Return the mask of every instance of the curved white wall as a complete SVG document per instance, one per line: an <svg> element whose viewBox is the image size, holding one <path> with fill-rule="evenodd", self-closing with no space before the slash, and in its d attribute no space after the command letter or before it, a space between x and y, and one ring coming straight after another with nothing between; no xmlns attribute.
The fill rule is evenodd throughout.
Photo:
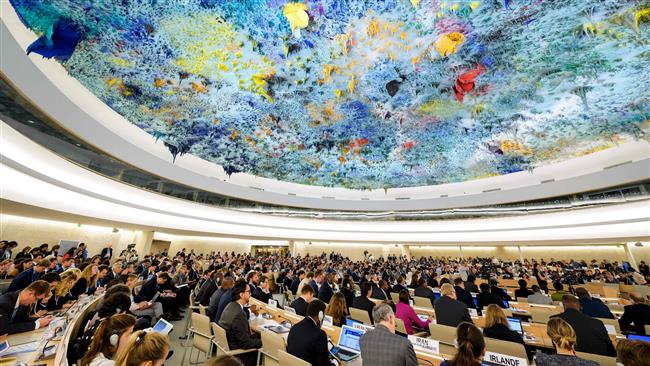
<svg viewBox="0 0 650 366"><path fill-rule="evenodd" d="M650 201L644 201L568 212L488 219L400 222L329 221L275 217L240 212L212 207L145 191L103 177L60 158L27 138L2 122L0 140L0 188L4 203L8 206L20 204L118 223L122 223L174 233L209 234L256 238L387 243L523 243L585 242L590 243L644 240L650 239Z"/></svg>
<svg viewBox="0 0 650 366"><path fill-rule="evenodd" d="M445 185L365 191L309 186L273 180L240 173L229 177L216 165L190 155L179 157L174 164L167 149L146 133L133 125L103 103L74 79L56 61L44 59L34 54L26 56L24 50L37 36L23 26L9 2L3 0L0 4L0 42L2 46L0 70L21 92L66 129L111 155L152 173L186 185L238 198L282 205L340 210L356 210L375 211L436 209L478 206L537 199L597 189L650 178L650 145L643 141L627 143L604 151L526 172L520 172L503 176ZM617 170L603 168L623 164Z"/></svg>

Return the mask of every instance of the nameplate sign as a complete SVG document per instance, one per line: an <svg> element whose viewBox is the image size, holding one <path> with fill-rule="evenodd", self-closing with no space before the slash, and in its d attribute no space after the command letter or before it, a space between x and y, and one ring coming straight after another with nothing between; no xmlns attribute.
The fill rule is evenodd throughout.
<svg viewBox="0 0 650 366"><path fill-rule="evenodd" d="M477 317L479 316L478 313L477 309L469 308L468 307L469 315L472 317Z"/></svg>
<svg viewBox="0 0 650 366"><path fill-rule="evenodd" d="M278 302L277 301L273 299L269 299L268 302L268 306L271 308L276 309L278 304Z"/></svg>
<svg viewBox="0 0 650 366"><path fill-rule="evenodd" d="M604 325L606 329L608 334L611 335L616 335L617 333L614 325L608 324L604 324Z"/></svg>
<svg viewBox="0 0 650 366"><path fill-rule="evenodd" d="M354 322L352 326L354 328L362 330L366 332L374 329L374 326L367 325L362 323L358 323Z"/></svg>
<svg viewBox="0 0 650 366"><path fill-rule="evenodd" d="M296 312L294 308L287 306L285 306L284 309L287 312L292 314L296 314Z"/></svg>
<svg viewBox="0 0 650 366"><path fill-rule="evenodd" d="M415 348L419 348L430 352L435 354L439 354L439 341L432 339L419 337L411 335L408 335L408 339L412 344Z"/></svg>
<svg viewBox="0 0 650 366"><path fill-rule="evenodd" d="M507 355L491 352L486 352L484 358L485 364L489 365L510 366L528 366L528 361L525 359Z"/></svg>
<svg viewBox="0 0 650 366"><path fill-rule="evenodd" d="M333 326L333 317L328 315L325 315L323 321L323 325L328 326Z"/></svg>

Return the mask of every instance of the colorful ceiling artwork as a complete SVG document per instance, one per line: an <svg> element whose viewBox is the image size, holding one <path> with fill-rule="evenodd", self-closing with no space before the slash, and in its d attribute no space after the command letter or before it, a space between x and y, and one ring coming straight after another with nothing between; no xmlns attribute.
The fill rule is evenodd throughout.
<svg viewBox="0 0 650 366"><path fill-rule="evenodd" d="M228 174L241 172L302 184L360 189L419 186L463 181L527 170L615 146L622 141L648 138L650 119L650 3L646 1L601 0L523 1L517 0L310 0L293 2L282 0L107 0L85 1L61 0L10 0L25 25L41 36L26 51L59 60L66 70L107 105L167 146L172 156L189 153L223 166Z"/></svg>

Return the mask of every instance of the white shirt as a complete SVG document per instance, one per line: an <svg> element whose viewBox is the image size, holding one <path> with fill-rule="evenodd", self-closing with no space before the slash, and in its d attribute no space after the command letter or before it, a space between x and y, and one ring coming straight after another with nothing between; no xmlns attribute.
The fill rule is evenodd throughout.
<svg viewBox="0 0 650 366"><path fill-rule="evenodd" d="M115 365L115 361L106 358L102 352L99 352L91 361L88 366L113 366Z"/></svg>
<svg viewBox="0 0 650 366"><path fill-rule="evenodd" d="M15 304L11 319L12 322L15 315L15 314L20 306L19 300L20 302L20 298L18 295L18 297ZM40 327L40 323L37 319L37 321L35 321L35 330L39 329Z"/></svg>

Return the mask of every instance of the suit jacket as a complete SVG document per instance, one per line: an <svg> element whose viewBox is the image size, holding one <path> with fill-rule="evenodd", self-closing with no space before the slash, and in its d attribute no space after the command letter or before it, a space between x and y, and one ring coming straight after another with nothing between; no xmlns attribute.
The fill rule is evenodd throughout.
<svg viewBox="0 0 650 366"><path fill-rule="evenodd" d="M644 326L650 324L650 305L644 304L632 304L624 307L624 312L619 320L619 324L622 330L633 331L638 334L642 335L646 334ZM630 325L634 322L634 326Z"/></svg>
<svg viewBox="0 0 650 366"><path fill-rule="evenodd" d="M372 298L383 300L390 300L389 296L390 296L387 292L383 291L379 286L373 284L371 287L372 290L371 295Z"/></svg>
<svg viewBox="0 0 650 366"><path fill-rule="evenodd" d="M414 291L414 296L423 297L429 298L430 300L432 305L434 304L435 298L434 292L429 288L421 286L417 287Z"/></svg>
<svg viewBox="0 0 650 366"><path fill-rule="evenodd" d="M372 311L375 305L375 303L364 296L354 297L351 307L359 309L366 310L368 313L371 321L373 322Z"/></svg>
<svg viewBox="0 0 650 366"><path fill-rule="evenodd" d="M100 254L102 261L105 259L109 259L109 261L112 257L113 250L111 248L105 247L107 248L103 248Z"/></svg>
<svg viewBox="0 0 650 366"><path fill-rule="evenodd" d="M467 306L463 303L446 296L442 296L434 302L434 308L436 316L437 324L445 325L455 327L459 324L464 321L472 323L471 317L470 317Z"/></svg>
<svg viewBox="0 0 650 366"><path fill-rule="evenodd" d="M18 274L12 281L6 291L7 292L19 291L29 286L33 282L39 278L41 274L35 272L33 267L29 269Z"/></svg>
<svg viewBox="0 0 650 366"><path fill-rule="evenodd" d="M207 309L206 310L207 315L211 317L215 316L218 309L219 304L221 296L225 293L225 292L224 288L220 287L219 287L210 298L209 304Z"/></svg>
<svg viewBox="0 0 650 366"><path fill-rule="evenodd" d="M346 300L346 305L348 309L352 304L355 296L355 295L354 291L347 288L342 288L340 292L343 294Z"/></svg>
<svg viewBox="0 0 650 366"><path fill-rule="evenodd" d="M311 284L310 285L314 291L314 294L317 295L319 291L319 289L318 285L315 280L312 279L309 284Z"/></svg>
<svg viewBox="0 0 650 366"><path fill-rule="evenodd" d="M483 331L484 336L495 339L524 344L524 340L520 334L510 329L504 325L498 324L488 328L484 328Z"/></svg>
<svg viewBox="0 0 650 366"><path fill-rule="evenodd" d="M377 325L375 329L367 331L360 339L361 357L363 361L363 366L417 366L418 362L412 345L408 339L392 333L384 325Z"/></svg>
<svg viewBox="0 0 650 366"><path fill-rule="evenodd" d="M157 277L154 276L143 284L138 294L134 296L134 300L137 304L143 301L150 301L155 295L159 290L158 288Z"/></svg>
<svg viewBox="0 0 650 366"><path fill-rule="evenodd" d="M297 294L298 288L299 285L301 281L297 278L299 277L294 277L291 283L290 288L291 292L295 295L298 296L301 294Z"/></svg>
<svg viewBox="0 0 650 366"><path fill-rule="evenodd" d="M491 293L478 293L477 298L478 308L481 310L491 304L495 304L502 308L504 308L503 299L499 296L496 294L489 292Z"/></svg>
<svg viewBox="0 0 650 366"><path fill-rule="evenodd" d="M308 362L313 366L329 366L330 364L327 337L326 333L316 325L313 319L306 317L291 327L287 339L287 352L303 360Z"/></svg>
<svg viewBox="0 0 650 366"><path fill-rule="evenodd" d="M398 294L403 290L409 291L408 290L405 286L398 284L397 284L393 286L392 291L393 292Z"/></svg>
<svg viewBox="0 0 650 366"><path fill-rule="evenodd" d="M30 331L34 330L37 327L35 323L37 319L29 316L29 308L26 306L19 306L16 310L15 307L20 291L14 291L12 292L8 292L1 296L0 297L0 318L4 319L0 323L0 334L12 334Z"/></svg>
<svg viewBox="0 0 650 366"><path fill-rule="evenodd" d="M322 301L326 304L329 304L329 302L334 293L331 287L328 282L325 281L321 286L318 292L318 299Z"/></svg>
<svg viewBox="0 0 650 366"><path fill-rule="evenodd" d="M222 313L218 323L221 327L225 329L229 346L231 350L238 349L242 349L261 348L261 339L252 338L248 322L248 319L241 305L235 301L231 301L225 308Z"/></svg>
<svg viewBox="0 0 650 366"><path fill-rule="evenodd" d="M258 287L252 292L252 297L260 301L268 304L268 300L272 298L272 294L269 292L270 293L266 293L259 287Z"/></svg>
<svg viewBox="0 0 650 366"><path fill-rule="evenodd" d="M218 305L216 314L214 314L214 318L213 320L218 323L223 312L227 306L232 300L232 289L229 289L222 295L219 301L219 305Z"/></svg>
<svg viewBox="0 0 650 366"><path fill-rule="evenodd" d="M210 299L212 295L216 290L218 287L215 280L207 280L205 284L201 288L203 291L198 298L200 304L204 306L208 306L210 303Z"/></svg>
<svg viewBox="0 0 650 366"><path fill-rule="evenodd" d="M298 297L290 304L290 308L291 307L295 310L297 315L306 316L306 311L308 304L302 297Z"/></svg>
<svg viewBox="0 0 650 366"><path fill-rule="evenodd" d="M465 284L465 290L471 293L478 293L479 291L479 290L478 286L474 283L466 281Z"/></svg>
<svg viewBox="0 0 650 366"><path fill-rule="evenodd" d="M576 334L576 351L603 355L608 356L616 356L616 351L608 335L606 328L602 322L589 316L585 315L574 309L566 309L563 313L556 315L569 323L573 328Z"/></svg>
<svg viewBox="0 0 650 366"><path fill-rule="evenodd" d="M454 286L455 292L456 292L457 300L464 303L468 308L476 308L476 305L470 292L467 291L463 288L459 286Z"/></svg>
<svg viewBox="0 0 650 366"><path fill-rule="evenodd" d="M581 298L580 301L582 308L582 313L591 317L598 318L615 319L613 315L607 306L599 299L589 297L591 298Z"/></svg>

